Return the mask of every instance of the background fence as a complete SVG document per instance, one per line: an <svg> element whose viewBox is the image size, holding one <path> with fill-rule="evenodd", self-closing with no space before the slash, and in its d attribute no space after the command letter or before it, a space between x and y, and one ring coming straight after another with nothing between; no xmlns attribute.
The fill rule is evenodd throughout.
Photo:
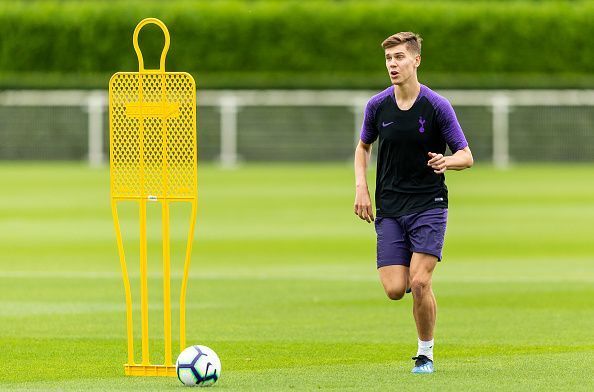
<svg viewBox="0 0 594 392"><path fill-rule="evenodd" d="M320 91L298 90L219 90L215 91L198 91L198 152L200 161L218 161L229 167L243 161L345 161L351 159L360 129L365 103L375 92L356 90L332 90ZM478 162L491 162L500 167L516 162L594 161L594 90L492 90L486 91L444 90L439 92L452 102ZM107 95L105 91L62 90L56 91L17 90L0 92L0 160L87 160L95 167L106 163L109 149L108 138Z"/></svg>

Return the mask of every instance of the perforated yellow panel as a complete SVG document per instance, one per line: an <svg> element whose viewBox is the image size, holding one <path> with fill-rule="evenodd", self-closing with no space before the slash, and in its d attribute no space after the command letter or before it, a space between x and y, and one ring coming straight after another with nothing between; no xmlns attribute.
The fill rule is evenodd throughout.
<svg viewBox="0 0 594 392"><path fill-rule="evenodd" d="M127 199L147 198L152 199L196 198L196 117L195 84L193 78L187 73L170 72L162 73L146 73L126 72L115 73L110 82L110 119L111 191L112 197Z"/></svg>

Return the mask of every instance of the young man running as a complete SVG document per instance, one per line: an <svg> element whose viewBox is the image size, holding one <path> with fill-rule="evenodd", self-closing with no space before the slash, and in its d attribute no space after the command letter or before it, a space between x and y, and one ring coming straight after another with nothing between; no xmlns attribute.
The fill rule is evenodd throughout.
<svg viewBox="0 0 594 392"><path fill-rule="evenodd" d="M412 373L433 373L433 336L436 317L436 304L431 284L433 269L441 259L447 220L448 194L444 174L445 170L461 170L472 166L473 158L465 137L451 105L447 100L418 82L417 71L421 61L421 38L412 32L401 32L387 38L382 44L385 54L385 59L392 86L371 98L367 104L360 139L355 154L356 195L354 213L367 222L375 221L366 179L366 171L371 152L371 144L378 138L375 227L377 235L377 265L381 282L388 297L393 300L400 300L410 289L413 297L413 312L418 334L418 349ZM445 157L446 143L454 155Z"/></svg>

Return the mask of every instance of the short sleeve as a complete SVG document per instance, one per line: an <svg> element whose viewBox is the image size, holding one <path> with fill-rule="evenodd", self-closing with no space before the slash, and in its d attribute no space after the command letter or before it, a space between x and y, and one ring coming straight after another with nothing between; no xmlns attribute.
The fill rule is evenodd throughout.
<svg viewBox="0 0 594 392"><path fill-rule="evenodd" d="M364 114L364 118L361 130L360 140L367 144L371 144L377 139L378 135L378 131L375 122L375 113L378 106L373 101L369 101L366 106Z"/></svg>
<svg viewBox="0 0 594 392"><path fill-rule="evenodd" d="M452 106L449 101L442 97L437 103L436 107L435 107L437 115L437 121L442 135L448 146L453 153L468 146L468 143Z"/></svg>

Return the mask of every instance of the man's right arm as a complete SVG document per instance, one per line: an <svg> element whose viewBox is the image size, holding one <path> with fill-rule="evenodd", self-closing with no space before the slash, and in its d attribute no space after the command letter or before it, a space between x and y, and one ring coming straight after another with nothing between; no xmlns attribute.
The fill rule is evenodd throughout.
<svg viewBox="0 0 594 392"><path fill-rule="evenodd" d="M368 189L366 174L368 164L370 160L372 146L371 144L367 144L360 140L355 151L355 158L354 163L356 183L356 192L354 208L355 214L369 223L374 221L373 209Z"/></svg>

